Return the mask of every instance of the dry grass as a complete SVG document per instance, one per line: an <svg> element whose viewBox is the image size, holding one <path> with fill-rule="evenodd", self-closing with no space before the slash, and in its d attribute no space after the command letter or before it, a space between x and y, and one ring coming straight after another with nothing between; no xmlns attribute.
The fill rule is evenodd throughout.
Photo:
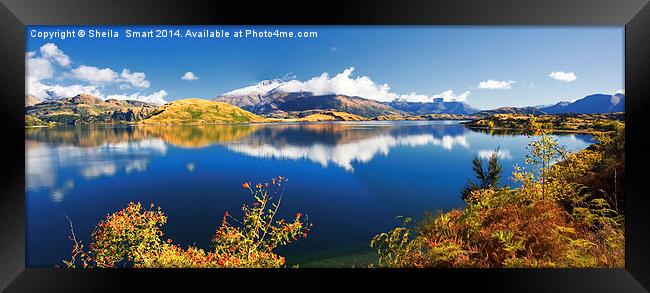
<svg viewBox="0 0 650 293"><path fill-rule="evenodd" d="M230 124L260 122L265 122L269 120L235 106L220 102L216 102L194 98L172 101L164 105L158 109L157 113L140 122L141 124L156 125L188 125L211 124Z"/></svg>

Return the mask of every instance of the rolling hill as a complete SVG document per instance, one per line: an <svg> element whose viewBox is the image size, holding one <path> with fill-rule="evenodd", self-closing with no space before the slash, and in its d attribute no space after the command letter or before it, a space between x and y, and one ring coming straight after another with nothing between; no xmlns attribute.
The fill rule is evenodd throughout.
<svg viewBox="0 0 650 293"><path fill-rule="evenodd" d="M64 124L112 123L120 123L135 122L143 119L149 116L158 106L139 101L121 100L110 99L105 101L97 97L86 94L80 94L73 97L56 100L49 100L25 107L25 114L35 117L45 122L54 122Z"/></svg>
<svg viewBox="0 0 650 293"><path fill-rule="evenodd" d="M239 123L262 122L268 121L266 119L235 106L229 104L195 98L190 98L170 102L160 107L151 115L147 118L139 122L140 124L159 125L204 124L234 124Z"/></svg>

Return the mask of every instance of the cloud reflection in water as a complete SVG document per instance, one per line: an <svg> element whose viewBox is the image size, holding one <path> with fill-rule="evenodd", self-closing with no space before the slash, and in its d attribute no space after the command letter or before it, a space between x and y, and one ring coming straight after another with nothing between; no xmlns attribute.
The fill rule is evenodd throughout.
<svg viewBox="0 0 650 293"><path fill-rule="evenodd" d="M231 143L226 145L227 149L250 156L263 158L284 159L295 160L302 159L306 159L326 167L331 164L341 167L350 172L354 170L352 163L367 163L374 157L378 155L387 156L391 148L402 146L414 147L419 146L430 145L439 146L446 150L450 150L455 146L460 146L465 148L469 148L469 144L464 135L454 136L446 135L441 138L437 138L430 134L418 134L414 135L400 135L396 136L386 135L381 135L352 142L329 145L318 142L308 146L294 145L275 146L269 143L254 145Z"/></svg>
<svg viewBox="0 0 650 293"><path fill-rule="evenodd" d="M95 147L85 147L63 144L52 144L33 141L26 141L26 190L31 191L36 191L44 188L50 191L51 199L56 202L62 201L65 193L74 187L74 180L70 178L59 178L68 175L60 170L70 169L86 180L108 176L113 176L121 170L128 174L134 172L141 172L146 170L152 155L165 155L168 147L162 139L145 139L138 141L130 141L114 143L104 143Z"/></svg>

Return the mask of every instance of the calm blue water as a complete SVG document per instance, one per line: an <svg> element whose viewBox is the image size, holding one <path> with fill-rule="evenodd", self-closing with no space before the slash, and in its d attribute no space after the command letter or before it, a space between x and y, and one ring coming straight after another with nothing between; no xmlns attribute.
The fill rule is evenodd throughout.
<svg viewBox="0 0 650 293"><path fill-rule="evenodd" d="M508 183L513 164L522 164L528 137L520 135L494 135L471 131L457 122L364 122L215 126L136 127L82 127L26 130L27 267L52 267L69 257L70 246L68 216L73 220L77 237L88 243L93 226L108 213L123 209L130 201L159 204L170 218L164 228L166 236L185 246L194 244L207 248L225 210L239 218L241 205L250 199L241 186L244 181L259 182L280 175L290 179L279 214L290 217L299 212L308 215L314 226L309 237L279 251L291 263L321 266L333 264L327 260L337 259L334 265L362 265L354 256L370 255L369 242L372 236L400 224L396 216L422 217L424 211L446 210L464 206L459 192L472 175L471 162L474 155L488 156L493 149L499 146L504 171L504 183ZM583 149L592 143L590 136L582 135L558 135L559 143L573 150Z"/></svg>

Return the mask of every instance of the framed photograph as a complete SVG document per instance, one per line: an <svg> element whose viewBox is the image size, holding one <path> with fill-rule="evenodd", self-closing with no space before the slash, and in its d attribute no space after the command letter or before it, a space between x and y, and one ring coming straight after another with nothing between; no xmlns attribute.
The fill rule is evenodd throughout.
<svg viewBox="0 0 650 293"><path fill-rule="evenodd" d="M644 1L468 1L441 3L422 1L339 1L315 4L151 1L1 1L1 18L3 152L6 163L2 180L2 288L8 292L145 291L157 290L192 291L194 287L233 287L237 290L368 290L393 285L403 290L449 286L464 290L566 292L646 292L650 286L648 202L645 174L648 165L645 112L648 92L650 6Z"/></svg>

